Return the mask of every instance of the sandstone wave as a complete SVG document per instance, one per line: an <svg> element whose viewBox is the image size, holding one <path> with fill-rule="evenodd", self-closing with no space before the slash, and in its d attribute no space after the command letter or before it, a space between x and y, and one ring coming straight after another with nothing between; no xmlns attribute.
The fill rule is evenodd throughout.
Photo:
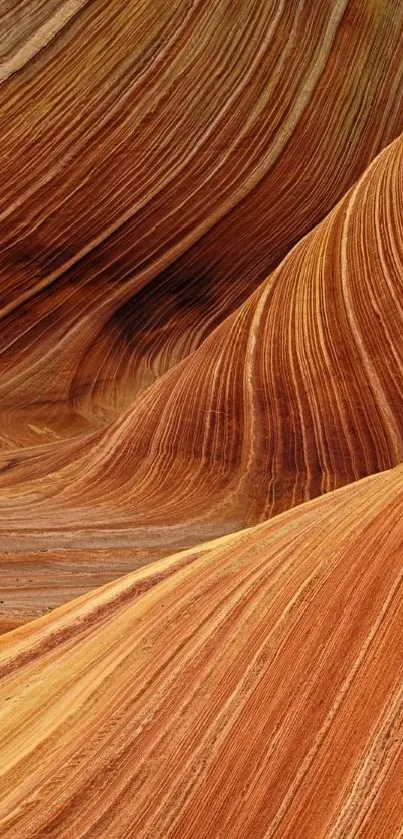
<svg viewBox="0 0 403 839"><path fill-rule="evenodd" d="M186 0L173 4L165 0L24 2L0 7L0 237L2 245L0 253L0 447L10 450L86 433L109 422L133 402L136 395L192 351L279 264L293 245L330 211L380 151L403 131L403 8L393 0L339 0L335 2Z"/></svg>
<svg viewBox="0 0 403 839"><path fill-rule="evenodd" d="M132 549L136 563L177 550L253 524L342 485L399 464L403 458L403 326L402 293L403 261L403 210L401 200L403 168L403 138L399 138L382 152L332 212L292 250L282 263L233 314L204 341L201 347L163 376L114 421L97 433L3 454L0 464L0 547L6 558L14 553L13 578L32 579L40 612L49 602L40 596L41 580L52 579L51 606L86 589L85 564L93 559L92 551L110 550L109 567L101 570L113 577L121 559L120 551ZM81 550L70 590L66 592L50 551ZM27 613L24 594L16 609L21 616Z"/></svg>
<svg viewBox="0 0 403 839"><path fill-rule="evenodd" d="M403 629L403 467L398 467L304 504L260 526L168 558L83 597L0 639L1 705L0 822L3 839L51 837L178 837L291 837L387 839L401 835L403 804L401 795L403 714L401 637Z"/></svg>
<svg viewBox="0 0 403 839"><path fill-rule="evenodd" d="M0 0L0 836L9 839L403 839L403 4L386 0Z"/></svg>

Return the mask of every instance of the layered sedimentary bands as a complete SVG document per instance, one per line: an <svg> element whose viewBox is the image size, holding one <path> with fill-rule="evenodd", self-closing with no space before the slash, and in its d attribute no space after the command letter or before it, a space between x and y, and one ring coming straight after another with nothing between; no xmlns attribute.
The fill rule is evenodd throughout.
<svg viewBox="0 0 403 839"><path fill-rule="evenodd" d="M352 837L394 839L403 833L403 662L401 643L403 628L403 466L314 499L262 525L163 560L57 609L54 613L6 635L0 643L2 729L0 826L3 839L47 837L222 837Z"/></svg>
<svg viewBox="0 0 403 839"><path fill-rule="evenodd" d="M230 838L234 839L403 839L403 606L403 6L393 0L152 0L25 0L0 2L0 634L0 835L6 839Z"/></svg>
<svg viewBox="0 0 403 839"><path fill-rule="evenodd" d="M238 307L289 251L339 200L377 154L403 130L403 8L393 0L336 0L332 2L218 0L117 2L75 0L0 4L2 64L0 98L1 352L2 444L5 449L71 436L105 422L133 401L136 394L195 348L226 315Z"/></svg>
<svg viewBox="0 0 403 839"><path fill-rule="evenodd" d="M4 613L10 620L40 611L94 585L94 561L102 574L98 582L124 572L123 562L146 561L165 553L256 523L329 490L400 463L403 458L403 344L402 289L403 265L403 207L401 196L403 169L403 140L397 139L376 158L357 183L313 231L300 241L272 274L204 341L201 347L166 373L105 428L80 436L3 453L0 462L0 542L8 569ZM76 552L53 555L49 550ZM63 580L67 568L70 585Z"/></svg>

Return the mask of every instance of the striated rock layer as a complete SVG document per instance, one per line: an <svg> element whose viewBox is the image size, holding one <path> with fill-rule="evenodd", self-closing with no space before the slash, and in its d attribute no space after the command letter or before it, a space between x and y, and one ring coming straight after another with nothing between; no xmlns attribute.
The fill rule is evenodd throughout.
<svg viewBox="0 0 403 839"><path fill-rule="evenodd" d="M79 435L107 423L133 402L134 396L201 344L210 331L239 306L303 235L327 214L378 153L403 130L403 6L393 0L314 0L182 0L172 3L161 0L79 0L6 3L0 3L0 241L0 400L0 446L7 450Z"/></svg>
<svg viewBox="0 0 403 839"><path fill-rule="evenodd" d="M0 0L0 836L9 839L403 839L403 79L403 4L385 0Z"/></svg>
<svg viewBox="0 0 403 839"><path fill-rule="evenodd" d="M136 839L225 837L337 839L394 839L402 835L403 719L403 660L401 649L403 623L403 466L355 483L278 516L270 522L174 556L99 589L0 639L2 749L0 757L0 828L3 839L51 837L132 837Z"/></svg>
<svg viewBox="0 0 403 839"><path fill-rule="evenodd" d="M403 460L403 211L401 187L403 172L403 138L399 138L380 154L346 196L317 228L301 240L271 276L194 352L157 381L108 427L94 434L9 453L0 460L0 546L5 558L14 553L16 575L27 579L22 566L31 562L33 587L40 591L48 567L52 606L68 596L48 553L41 562L38 552L71 549L82 552L69 596L88 588L81 570L92 550L137 550L149 562L154 548L161 555L252 524L364 476L390 468ZM18 604L13 593L10 610L2 609L10 618L26 614L25 593ZM111 554L105 573L112 577L121 557ZM37 604L39 611L49 604L46 598Z"/></svg>

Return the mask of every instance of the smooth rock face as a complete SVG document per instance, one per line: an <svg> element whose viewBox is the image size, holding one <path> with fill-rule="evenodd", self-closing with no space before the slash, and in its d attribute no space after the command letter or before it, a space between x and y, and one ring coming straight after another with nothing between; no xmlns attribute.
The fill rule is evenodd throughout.
<svg viewBox="0 0 403 839"><path fill-rule="evenodd" d="M177 0L25 0L0 2L0 836L6 839L219 839L403 839L403 655L403 6L393 0Z"/></svg>
<svg viewBox="0 0 403 839"><path fill-rule="evenodd" d="M0 290L1 320L0 393L2 401L1 444L4 450L55 442L106 424L134 401L136 394L193 351L225 316L237 308L283 259L294 244L320 221L360 176L376 155L403 131L403 8L393 0L336 0L332 3L267 0L248 0L237 8L221 0L169 3L165 0L98 2L24 2L15 10L0 2L2 65L0 93L0 238Z"/></svg>
<svg viewBox="0 0 403 839"><path fill-rule="evenodd" d="M276 836L395 838L402 824L403 661L401 643L403 628L403 467L399 467L332 492L240 534L228 536L154 564L101 588L0 639L2 726L0 821L3 838L52 836L131 837L259 837Z"/></svg>
<svg viewBox="0 0 403 839"><path fill-rule="evenodd" d="M403 141L399 137L378 156L355 185L320 224L295 246L275 271L203 343L201 347L161 377L114 420L94 433L5 452L0 459L0 546L6 565L12 558L15 575L6 582L3 612L7 619L32 616L96 585L96 575L90 573L94 550L107 552L99 564L99 584L119 575L121 550L135 552L123 571L160 556L251 525L340 486L399 464L403 458L403 252L401 187L403 176ZM59 564L51 559L58 550L74 552L69 564L77 566L66 587ZM16 591L15 576L22 581L21 594Z"/></svg>

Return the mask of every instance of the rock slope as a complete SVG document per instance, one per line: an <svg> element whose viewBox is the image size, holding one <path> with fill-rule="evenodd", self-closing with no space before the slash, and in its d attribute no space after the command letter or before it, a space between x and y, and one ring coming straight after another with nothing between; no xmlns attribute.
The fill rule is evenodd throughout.
<svg viewBox="0 0 403 839"><path fill-rule="evenodd" d="M121 550L132 549L135 563L171 552L253 524L352 481L395 466L403 460L403 208L401 198L403 171L403 138L398 138L375 159L352 189L311 233L300 241L278 267L195 351L163 376L105 428L91 434L5 453L0 460L0 547L7 562L11 553L14 558L2 612L10 618L29 614L29 592L16 595L15 578L38 594L38 611L89 588L87 564L93 562L93 551L111 551L101 574L113 577L122 560ZM76 571L67 590L51 552L58 550L75 550Z"/></svg>
<svg viewBox="0 0 403 839"><path fill-rule="evenodd" d="M403 658L401 652L403 620L403 466L324 495L259 526L160 561L78 599L0 639L1 704L0 825L3 839L25 839L81 837L186 838L225 837L345 839L394 839L402 835L403 715Z"/></svg>
<svg viewBox="0 0 403 839"><path fill-rule="evenodd" d="M0 400L0 446L7 450L78 435L108 423L133 401L137 394L192 351L280 263L291 247L331 210L379 152L403 130L403 7L394 0L336 0L307 3L297 0L182 0L173 4L162 0L76 0L8 3L3 0L0 4L0 241Z"/></svg>

